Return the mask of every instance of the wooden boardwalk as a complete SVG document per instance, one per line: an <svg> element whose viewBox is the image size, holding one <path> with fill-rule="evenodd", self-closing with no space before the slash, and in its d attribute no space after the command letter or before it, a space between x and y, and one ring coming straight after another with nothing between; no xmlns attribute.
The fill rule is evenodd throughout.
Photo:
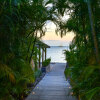
<svg viewBox="0 0 100 100"><path fill-rule="evenodd" d="M76 98L70 95L72 94L72 93L70 85L68 82L69 81L66 81L64 74L65 64L61 64L57 63L56 65L55 63L51 71L52 72L47 73L45 76L40 82L26 99L27 100L76 100Z"/></svg>

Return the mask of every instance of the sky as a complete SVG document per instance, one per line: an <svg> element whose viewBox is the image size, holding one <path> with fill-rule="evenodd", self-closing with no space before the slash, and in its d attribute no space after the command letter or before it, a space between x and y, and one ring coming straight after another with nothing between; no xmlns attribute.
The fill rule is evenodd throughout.
<svg viewBox="0 0 100 100"><path fill-rule="evenodd" d="M42 37L42 40L46 43L50 45L52 44L53 46L53 42L55 46L57 42L58 43L59 40L59 45L66 45L64 44L68 45L70 42L70 40L71 42L74 36L74 33L72 32L68 32L65 37L64 35L62 39L60 36L61 35L56 35L55 31L56 27L56 25L52 22L49 21L49 23L48 21L46 25L47 31L45 35L45 36ZM60 44L60 42L61 42L61 43ZM65 42L66 42L66 43L65 44ZM58 44L57 43L57 45L58 45Z"/></svg>
<svg viewBox="0 0 100 100"><path fill-rule="evenodd" d="M47 21L46 24L47 31L45 35L45 36L42 37L42 40L46 42L45 43L47 42L49 45L54 43L56 46L56 42L57 44L59 40L59 44L63 45L64 43L64 46L66 41L68 43L66 45L70 43L70 40L71 42L74 36L74 33L72 32L67 32L65 37L64 35L62 39L59 34L58 36L55 32L56 26L53 22L49 21ZM69 15L65 15L67 14L65 12L63 17L60 16L60 17L64 23L66 21L69 19ZM52 4L46 5L48 6L48 8L52 7ZM61 42L61 43L60 44L60 42Z"/></svg>

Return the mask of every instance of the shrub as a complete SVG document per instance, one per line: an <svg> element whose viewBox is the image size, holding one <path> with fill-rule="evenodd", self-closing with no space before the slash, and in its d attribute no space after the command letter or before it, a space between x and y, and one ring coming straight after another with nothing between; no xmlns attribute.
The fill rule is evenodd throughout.
<svg viewBox="0 0 100 100"><path fill-rule="evenodd" d="M42 66L45 67L49 65L51 61L51 58L50 58L46 59L46 60L42 62Z"/></svg>
<svg viewBox="0 0 100 100"><path fill-rule="evenodd" d="M41 70L37 70L35 73L35 79L40 77L42 73Z"/></svg>

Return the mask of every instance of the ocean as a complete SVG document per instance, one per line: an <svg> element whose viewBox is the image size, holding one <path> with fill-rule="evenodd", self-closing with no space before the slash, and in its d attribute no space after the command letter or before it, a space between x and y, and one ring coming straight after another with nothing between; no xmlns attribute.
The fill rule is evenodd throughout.
<svg viewBox="0 0 100 100"><path fill-rule="evenodd" d="M51 46L51 47L47 49L47 58L51 58L51 62L54 63L56 62L61 63L66 63L65 58L64 51L62 50L68 50L68 46Z"/></svg>

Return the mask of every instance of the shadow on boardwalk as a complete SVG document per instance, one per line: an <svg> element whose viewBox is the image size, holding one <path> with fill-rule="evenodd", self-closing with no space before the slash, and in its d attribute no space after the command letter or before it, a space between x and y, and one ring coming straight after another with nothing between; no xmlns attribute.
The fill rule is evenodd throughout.
<svg viewBox="0 0 100 100"><path fill-rule="evenodd" d="M69 82L68 84L68 80L67 82L64 75L65 64L57 63L58 64L54 64L51 70L51 72L47 73L45 76L40 82L33 90L30 95L25 99L27 100L76 100L76 98L71 96L71 88Z"/></svg>

